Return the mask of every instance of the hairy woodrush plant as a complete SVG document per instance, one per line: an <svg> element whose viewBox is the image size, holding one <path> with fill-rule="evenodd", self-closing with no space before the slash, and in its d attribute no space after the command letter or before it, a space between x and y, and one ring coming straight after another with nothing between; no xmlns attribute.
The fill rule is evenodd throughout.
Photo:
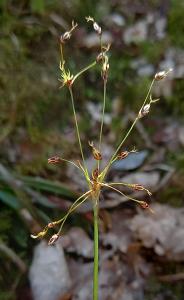
<svg viewBox="0 0 184 300"><path fill-rule="evenodd" d="M138 120L148 114L152 104L158 101L160 99L152 99L152 90L153 86L156 81L164 79L171 70L167 71L163 71L156 73L149 87L147 94L139 111L133 123L122 139L116 150L104 168L101 167L101 161L103 158L101 147L102 143L102 137L104 121L104 116L106 104L106 90L108 78L109 66L109 61L108 52L110 48L110 45L104 45L102 37L102 29L92 17L86 17L87 22L91 22L95 31L99 37L100 52L99 53L94 61L74 75L71 72L66 66L64 54L64 45L71 37L73 32L78 25L73 20L71 29L63 34L60 38L60 49L61 59L60 63L61 77L59 80L61 83L61 87L65 86L68 90L70 95L76 130L82 161L73 162L57 156L49 158L47 163L56 164L62 162L66 162L72 164L82 172L87 183L88 190L79 197L71 206L65 216L60 219L50 223L40 232L36 235L32 235L32 238L43 238L47 233L50 228L59 227L59 229L50 239L48 244L51 245L57 241L61 234L62 229L69 215L90 198L93 204L94 226L94 267L93 290L93 300L98 300L98 259L99 255L98 252L99 248L98 241L98 232L99 200L101 192L103 188L108 188L139 204L142 208L147 209L153 212L146 201L136 199L118 189L117 186L124 186L136 191L145 191L150 196L151 192L140 184L131 184L124 182L106 182L106 176L111 166L115 161L124 159L133 152L137 151L134 149L128 151L121 149ZM75 107L73 91L73 86L77 78L84 73L95 66L96 64L100 64L101 68L101 75L103 83L103 101L101 122L99 132L99 139L98 144L96 147L93 142L89 142L94 160L94 166L91 175L87 168L83 151L80 132Z"/></svg>

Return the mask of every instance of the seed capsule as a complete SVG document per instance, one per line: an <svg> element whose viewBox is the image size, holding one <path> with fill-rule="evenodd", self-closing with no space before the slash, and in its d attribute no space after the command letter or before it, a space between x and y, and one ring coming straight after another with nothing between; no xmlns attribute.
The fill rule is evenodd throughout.
<svg viewBox="0 0 184 300"><path fill-rule="evenodd" d="M141 118L148 114L150 109L150 104L146 104L139 112L138 118Z"/></svg>
<svg viewBox="0 0 184 300"><path fill-rule="evenodd" d="M66 32L62 35L60 37L60 42L63 43L64 43L71 38L71 32L68 31Z"/></svg>
<svg viewBox="0 0 184 300"><path fill-rule="evenodd" d="M61 34L60 41L62 44L64 43L71 38L72 32L78 25L78 24L73 21L72 22L72 26L70 30L66 32L62 35Z"/></svg>
<svg viewBox="0 0 184 300"><path fill-rule="evenodd" d="M47 225L44 230L40 232L36 235L31 234L31 236L33 239L42 238L45 236L48 230L48 229Z"/></svg>
<svg viewBox="0 0 184 300"><path fill-rule="evenodd" d="M129 154L129 152L127 151L122 151L122 152L118 154L117 158L120 160L126 158Z"/></svg>
<svg viewBox="0 0 184 300"><path fill-rule="evenodd" d="M102 156L99 150L94 147L93 142L89 142L89 144L92 148L92 152L94 159L98 160L102 160Z"/></svg>
<svg viewBox="0 0 184 300"><path fill-rule="evenodd" d="M149 208L149 204L148 203L144 201L140 201L140 203L141 207L145 209Z"/></svg>
<svg viewBox="0 0 184 300"><path fill-rule="evenodd" d="M92 179L95 181L97 181L99 174L99 170L97 167L92 173Z"/></svg>
<svg viewBox="0 0 184 300"><path fill-rule="evenodd" d="M133 184L132 187L134 190L141 191L146 189L141 185L139 184Z"/></svg>
<svg viewBox="0 0 184 300"><path fill-rule="evenodd" d="M59 236L59 234L54 234L50 239L48 243L48 245L52 245L58 240Z"/></svg>
<svg viewBox="0 0 184 300"><path fill-rule="evenodd" d="M164 79L168 74L168 73L172 72L172 69L167 70L169 71L161 71L155 74L155 80L159 81L160 80Z"/></svg>
<svg viewBox="0 0 184 300"><path fill-rule="evenodd" d="M60 158L61 157L55 156L52 157L48 159L48 163L53 164L58 163L62 161Z"/></svg>
<svg viewBox="0 0 184 300"><path fill-rule="evenodd" d="M57 221L53 222L48 223L48 226L47 224L48 228L54 228L58 223Z"/></svg>

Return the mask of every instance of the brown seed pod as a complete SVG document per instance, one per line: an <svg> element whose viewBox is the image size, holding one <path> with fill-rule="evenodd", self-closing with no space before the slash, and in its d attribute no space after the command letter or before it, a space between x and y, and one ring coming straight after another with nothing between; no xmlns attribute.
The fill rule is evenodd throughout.
<svg viewBox="0 0 184 300"><path fill-rule="evenodd" d="M150 104L146 104L139 112L138 118L141 118L145 116L149 113L150 108Z"/></svg>
<svg viewBox="0 0 184 300"><path fill-rule="evenodd" d="M52 157L48 159L48 163L53 164L58 163L62 161L60 158L61 157L55 156Z"/></svg>
<svg viewBox="0 0 184 300"><path fill-rule="evenodd" d="M129 152L127 151L122 151L122 152L118 154L117 158L120 160L126 158L129 154Z"/></svg>
<svg viewBox="0 0 184 300"><path fill-rule="evenodd" d="M141 191L146 189L141 185L139 184L133 184L132 187L134 190Z"/></svg>
<svg viewBox="0 0 184 300"><path fill-rule="evenodd" d="M102 160L102 156L99 150L94 147L93 142L89 142L89 144L92 149L92 153L95 160Z"/></svg>
<svg viewBox="0 0 184 300"><path fill-rule="evenodd" d="M99 170L97 167L92 173L92 177L93 181L97 181L99 174Z"/></svg>
<svg viewBox="0 0 184 300"><path fill-rule="evenodd" d="M48 245L52 245L58 240L59 236L59 234L54 234L50 239L48 243Z"/></svg>
<svg viewBox="0 0 184 300"><path fill-rule="evenodd" d="M49 229L50 228L54 228L57 224L59 222L56 221L54 222L47 223L49 224L47 225Z"/></svg>
<svg viewBox="0 0 184 300"><path fill-rule="evenodd" d="M140 204L142 208L147 209L149 208L149 204L148 203L144 201L140 201Z"/></svg>

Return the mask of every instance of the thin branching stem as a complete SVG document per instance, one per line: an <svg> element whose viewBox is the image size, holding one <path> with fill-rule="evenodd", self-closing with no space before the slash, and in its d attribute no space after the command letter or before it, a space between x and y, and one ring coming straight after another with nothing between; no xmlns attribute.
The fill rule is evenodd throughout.
<svg viewBox="0 0 184 300"><path fill-rule="evenodd" d="M131 187L132 185L132 184L121 182L107 182L108 185L122 185L127 187Z"/></svg>
<svg viewBox="0 0 184 300"><path fill-rule="evenodd" d="M58 220L62 222L59 230L58 233L59 234L61 233L63 226L70 213L71 213L75 210L88 199L91 192L92 191L89 191L87 192L78 198L72 205L65 216L60 220ZM85 198L82 200L81 200L84 196Z"/></svg>
<svg viewBox="0 0 184 300"><path fill-rule="evenodd" d="M104 80L103 89L103 105L102 114L101 125L100 129L99 144L99 151L101 151L102 136L104 121L104 116L106 104L106 88L107 84L106 80Z"/></svg>
<svg viewBox="0 0 184 300"><path fill-rule="evenodd" d="M103 129L104 122L104 118L106 103L106 90L107 82L106 80L102 81L104 82L103 87L103 103L102 116L100 129L99 142L99 151L101 152L102 137ZM100 161L98 161L98 168L99 170Z"/></svg>
<svg viewBox="0 0 184 300"><path fill-rule="evenodd" d="M111 186L117 186L115 185L120 186L122 186L120 185L125 186L129 188L133 188L133 189L135 188L136 190L136 184L127 183L121 182L108 182L107 184ZM152 194L149 190L142 186L141 185L141 190L147 192L147 193L150 197Z"/></svg>
<svg viewBox="0 0 184 300"><path fill-rule="evenodd" d="M100 184L103 186L111 189L119 193L123 196L130 200L131 200L135 202L140 203L141 201L137 199L132 198L131 196L127 195L119 190L108 184Z"/></svg>
<svg viewBox="0 0 184 300"><path fill-rule="evenodd" d="M62 67L64 64L64 60L63 47L61 42L60 44L60 48L61 62Z"/></svg>
<svg viewBox="0 0 184 300"><path fill-rule="evenodd" d="M122 140L114 153L111 158L107 166L104 171L104 176L102 177L104 177L115 158L117 154L126 140L130 134L135 125L139 119L139 111L137 115L137 116L131 126ZM147 101L149 96L150 96L153 85L155 81L155 79L153 79L149 88L148 92L142 105L140 110L138 111L142 110L142 109L145 105Z"/></svg>
<svg viewBox="0 0 184 300"><path fill-rule="evenodd" d="M66 159L61 158L61 160L68 163L73 165L79 169L81 170L81 169L78 165L71 161Z"/></svg>
<svg viewBox="0 0 184 300"><path fill-rule="evenodd" d="M75 80L81 75L85 72L90 69L96 65L96 61L92 62L91 64L84 68L75 75L72 81L74 83Z"/></svg>

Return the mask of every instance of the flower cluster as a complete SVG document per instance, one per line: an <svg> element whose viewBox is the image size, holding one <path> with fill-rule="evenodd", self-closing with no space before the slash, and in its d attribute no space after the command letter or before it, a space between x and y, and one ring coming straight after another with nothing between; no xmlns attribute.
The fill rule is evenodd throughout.
<svg viewBox="0 0 184 300"><path fill-rule="evenodd" d="M137 151L135 148L130 151L123 149L124 144L138 120L148 114L152 104L158 101L160 99L152 99L152 90L153 86L156 81L164 79L171 70L163 71L156 73L152 81L147 94L139 111L133 123L121 141L119 145L107 164L103 170L100 165L103 158L101 149L105 107L106 103L106 86L108 77L109 65L109 59L107 53L110 49L110 45L103 45L102 40L102 29L92 17L86 17L87 22L92 22L93 28L99 37L100 47L100 52L95 60L89 65L80 71L74 76L70 71L65 69L65 63L63 50L63 46L71 37L73 32L77 26L77 25L73 20L71 29L63 34L60 38L61 61L60 62L61 78L59 79L62 83L62 87L65 86L68 88L71 98L71 102L73 111L76 130L82 161L73 162L57 156L52 157L48 159L48 164L56 164L66 162L71 164L80 170L87 182L88 190L77 199L75 201L71 206L65 216L58 220L50 223L40 232L36 235L32 235L33 238L43 238L50 229L55 229L58 231L49 239L49 245L55 244L61 234L62 229L69 215L90 198L92 199L94 207L99 206L99 197L103 189L110 189L115 192L140 205L143 209L147 209L151 212L153 212L147 201L135 199L130 192L128 194L117 188L117 186L129 188L131 190L138 192L140 191L145 192L146 195L151 196L151 192L143 186L137 183L130 184L125 182L106 182L106 176L112 164L117 160L125 159L130 154ZM94 160L94 167L90 175L86 165L81 140L79 127L75 107L73 92L72 88L75 81L82 74L96 65L96 63L101 63L101 72L103 83L103 93L104 97L101 123L100 127L99 142L98 146L96 148L93 142L89 142Z"/></svg>

